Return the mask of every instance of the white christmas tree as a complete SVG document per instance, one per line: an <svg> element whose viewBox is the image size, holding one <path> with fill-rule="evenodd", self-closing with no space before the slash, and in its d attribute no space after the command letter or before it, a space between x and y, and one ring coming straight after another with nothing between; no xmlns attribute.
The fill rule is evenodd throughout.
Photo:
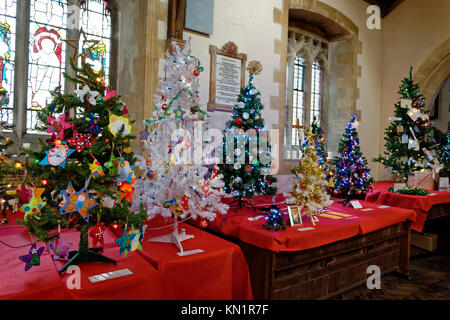
<svg viewBox="0 0 450 320"><path fill-rule="evenodd" d="M152 240L157 241L173 242L182 250L180 242L193 236L186 236L178 233L176 222L190 217L194 219L201 218L211 221L215 219L217 213L226 214L229 206L220 201L223 191L223 181L218 169L215 165L207 166L203 163L202 154L202 137L208 129L208 114L199 107L198 76L203 69L200 65L198 59L190 55L188 42L182 51L174 42L174 54L166 53L165 76L160 82L159 95L155 95L155 110L150 120L144 120L145 130L141 135L143 146L142 156L138 156L140 160L137 164L145 173L136 181L132 209L138 211L141 205L146 209L149 220L158 215L168 218L174 218L175 224L174 233L168 238Z"/></svg>

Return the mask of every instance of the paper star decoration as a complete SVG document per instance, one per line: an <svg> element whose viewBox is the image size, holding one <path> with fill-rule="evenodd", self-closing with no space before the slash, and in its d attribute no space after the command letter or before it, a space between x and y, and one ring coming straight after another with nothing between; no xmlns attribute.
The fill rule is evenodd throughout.
<svg viewBox="0 0 450 320"><path fill-rule="evenodd" d="M21 209L24 213L25 211L24 220L27 221L29 217L30 216L36 218L37 220L41 220L40 219L39 215L42 209L46 204L41 198L41 196L45 188L36 188L32 197L29 202L29 203L22 205Z"/></svg>
<svg viewBox="0 0 450 320"><path fill-rule="evenodd" d="M120 182L125 182L132 183L132 177L134 174L133 170L134 166L134 165L131 166L128 161L121 159L120 163L119 164L118 174L119 176L117 180Z"/></svg>
<svg viewBox="0 0 450 320"><path fill-rule="evenodd" d="M130 123L128 118L122 116L118 116L113 114L110 114L109 122L110 122L108 126L109 131L116 137L119 132L123 126L123 129L122 136L125 136L131 133L132 127Z"/></svg>
<svg viewBox="0 0 450 320"><path fill-rule="evenodd" d="M93 163L89 164L90 169L92 174L94 178L102 176L104 176L104 171L102 166L100 162L96 159L94 159Z"/></svg>
<svg viewBox="0 0 450 320"><path fill-rule="evenodd" d="M93 239L93 246L96 247L98 241L103 247L104 243L104 231L106 230L106 226L99 222L98 221L95 227L90 231L90 235Z"/></svg>
<svg viewBox="0 0 450 320"><path fill-rule="evenodd" d="M88 190L86 188L82 188L81 190L76 193L69 193L68 203L65 208L63 213L65 214L67 213L78 212L83 218L88 223L89 219L88 209L93 208L99 204L89 198Z"/></svg>
<svg viewBox="0 0 450 320"><path fill-rule="evenodd" d="M86 85L80 90L81 89L77 89L74 91L77 96L82 100L83 100L86 95L88 98L89 103L92 105L96 105L97 103L96 98L101 94L97 91L91 91L89 87Z"/></svg>
<svg viewBox="0 0 450 320"><path fill-rule="evenodd" d="M130 231L130 235L135 235L131 243L131 247L129 251L143 250L142 249L142 241L144 236L143 233L145 232L142 228L142 227L138 230L137 229L133 229Z"/></svg>
<svg viewBox="0 0 450 320"><path fill-rule="evenodd" d="M103 207L108 208L113 208L115 203L115 200L109 196L103 196L101 199L101 203Z"/></svg>
<svg viewBox="0 0 450 320"><path fill-rule="evenodd" d="M71 182L69 180L69 183L66 189L67 190L63 190L60 192L62 197L63 197L63 201L59 204L60 209L59 210L62 215L69 203L69 194L74 193L75 193L75 191Z"/></svg>
<svg viewBox="0 0 450 320"><path fill-rule="evenodd" d="M88 115L83 119L89 123L88 127L89 133L92 133L94 131L98 133L101 131L98 125L99 121L100 121L99 117L94 116L90 111Z"/></svg>
<svg viewBox="0 0 450 320"><path fill-rule="evenodd" d="M178 118L182 120L185 113L186 112L182 110L180 105L178 108L174 110L175 114L175 119Z"/></svg>
<svg viewBox="0 0 450 320"><path fill-rule="evenodd" d="M121 201L124 199L128 200L131 204L133 202L132 197L134 190L133 184L135 179L132 179L132 183L126 182L122 182L120 186L120 191Z"/></svg>
<svg viewBox="0 0 450 320"><path fill-rule="evenodd" d="M40 249L36 249L36 244L32 244L28 254L20 256L19 259L24 262L25 262L25 271L27 271L33 266L39 266L40 264L40 256L44 250L44 247L38 248Z"/></svg>
<svg viewBox="0 0 450 320"><path fill-rule="evenodd" d="M73 138L67 139L67 142L72 145L74 145L77 152L81 152L83 149L92 147L92 144L90 140L92 135L90 134L81 134L75 130L73 134Z"/></svg>
<svg viewBox="0 0 450 320"><path fill-rule="evenodd" d="M110 173L114 173L116 169L117 171L116 164L116 157L112 154L111 153L110 160L105 163L104 162L104 167L108 169Z"/></svg>
<svg viewBox="0 0 450 320"><path fill-rule="evenodd" d="M50 125L47 130L47 133L54 133L56 134L58 138L63 139L64 137L64 131L68 129L73 127L73 125L65 121L66 118L64 114L62 114L56 119L52 117L47 117L47 121Z"/></svg>
<svg viewBox="0 0 450 320"><path fill-rule="evenodd" d="M103 99L101 100L106 101L116 96L116 90L110 90L108 86L106 89L106 93L104 97L101 98Z"/></svg>
<svg viewBox="0 0 450 320"><path fill-rule="evenodd" d="M54 167L61 166L64 170L68 156L70 156L75 150L76 149L71 149L67 146L66 142L64 142L47 151L46 152L46 157L38 163L41 165L47 165L56 166Z"/></svg>
<svg viewBox="0 0 450 320"><path fill-rule="evenodd" d="M124 258L128 253L130 250L131 252L132 243L133 239L138 235L135 233L131 234L127 231L129 230L125 230L121 238L118 239L114 242L117 243L120 247L120 255L124 254Z"/></svg>
<svg viewBox="0 0 450 320"><path fill-rule="evenodd" d="M53 245L53 243L49 245L49 247L53 252L53 259L55 260L59 259L63 260L67 260L69 255L69 249L72 247L73 243L69 242L65 242L59 239L57 239Z"/></svg>

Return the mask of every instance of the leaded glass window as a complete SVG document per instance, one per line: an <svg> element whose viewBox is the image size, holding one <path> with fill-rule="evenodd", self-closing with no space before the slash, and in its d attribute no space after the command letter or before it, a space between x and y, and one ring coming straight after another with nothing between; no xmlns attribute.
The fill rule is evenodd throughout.
<svg viewBox="0 0 450 320"><path fill-rule="evenodd" d="M111 16L106 8L106 4L102 1L90 1L85 3L81 6L80 15L80 27L82 27L89 40L96 40L100 42L92 48L89 44L84 44L82 37L80 40L79 49L84 53L88 55L86 62L93 64L93 69L97 71L103 70L105 77L105 83L109 84L110 47L111 49Z"/></svg>
<svg viewBox="0 0 450 320"><path fill-rule="evenodd" d="M15 42L16 28L16 0L2 0L0 3L0 91L3 95L3 99L0 95L1 120L0 121L9 125L13 124L14 87Z"/></svg>
<svg viewBox="0 0 450 320"><path fill-rule="evenodd" d="M305 103L305 67L304 60L301 55L298 55L295 60L294 65L294 75L293 98L293 107L292 125L296 125L298 118L300 126L304 124ZM298 145L299 134L298 129L292 129L292 140L291 142L294 147Z"/></svg>
<svg viewBox="0 0 450 320"><path fill-rule="evenodd" d="M321 72L322 74L320 62L316 60L312 65L311 96L311 104L310 119L310 123L314 122L313 121L314 117L320 122L321 95L322 77Z"/></svg>
<svg viewBox="0 0 450 320"><path fill-rule="evenodd" d="M65 45L63 41L66 37L67 2L64 0L31 0L30 12L29 35L30 33L29 46L28 77L27 132L35 132L37 126L39 127L37 116L38 112L48 104L51 100L51 96L50 92L57 88L64 89L64 81L63 72L65 68Z"/></svg>

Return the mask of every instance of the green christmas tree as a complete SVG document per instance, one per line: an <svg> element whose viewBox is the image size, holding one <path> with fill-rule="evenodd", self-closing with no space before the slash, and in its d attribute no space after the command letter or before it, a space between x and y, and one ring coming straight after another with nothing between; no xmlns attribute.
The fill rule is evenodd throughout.
<svg viewBox="0 0 450 320"><path fill-rule="evenodd" d="M60 236L56 228L77 228L80 232L80 240L78 252L59 272L63 272L69 265L90 261L114 263L111 259L98 254L89 248L88 229L92 227L101 229L112 224L120 224L125 227L124 235L129 233L126 227L139 229L146 218L146 213L142 210L133 214L129 209L132 198L132 185L134 181L133 167L136 159L130 148L131 141L136 137L132 135L132 121L129 117L126 107L114 91L105 86L102 73L95 72L90 65L83 61L80 68L71 63L76 75L72 78L65 74L65 78L78 84L74 94L62 94L58 88L52 92L52 102L37 115L44 125L40 130L50 132L52 137L45 141L40 140L40 151L28 149L23 152L29 156L28 173L23 183L36 186L29 204L23 204L21 208L25 213L24 220L19 222L27 227L29 232L45 243L56 241Z"/></svg>
<svg viewBox="0 0 450 320"><path fill-rule="evenodd" d="M238 208L242 207L250 199L255 195L274 195L277 191L275 184L276 178L270 175L271 164L270 147L267 130L265 127L261 114L264 107L261 102L260 95L253 84L254 76L261 72L262 68L261 64L256 61L251 61L247 69L250 73L248 85L241 89L237 104L233 108L234 112L231 119L227 123L223 143L224 164L220 165L220 171L223 175L223 180L225 184L224 189L228 194L232 194L237 200Z"/></svg>
<svg viewBox="0 0 450 320"><path fill-rule="evenodd" d="M411 66L408 78L404 78L398 92L400 99L394 104L394 117L390 118L391 122L385 131L385 154L372 160L391 168L393 173L399 176L406 183L408 183L408 178L418 171L428 167L433 167L437 156L436 151L436 145L434 141L434 130L429 120L428 112L425 108L425 101L423 96L420 92L419 85L413 81L412 73L413 69ZM425 190L418 188L408 188L408 193L419 194L425 194Z"/></svg>
<svg viewBox="0 0 450 320"><path fill-rule="evenodd" d="M9 188L10 188L9 183L5 182L5 177L11 174L19 173L20 165L16 169L15 165L10 162L10 155L7 151L14 143L9 136L5 135L3 131L5 129L11 129L14 127L2 122L0 124L0 201L0 205L2 209L3 218L1 221L3 224L8 222L6 211L7 201L13 198L13 195L8 192ZM8 99L8 95L6 90L0 90L0 112L4 104L7 104Z"/></svg>

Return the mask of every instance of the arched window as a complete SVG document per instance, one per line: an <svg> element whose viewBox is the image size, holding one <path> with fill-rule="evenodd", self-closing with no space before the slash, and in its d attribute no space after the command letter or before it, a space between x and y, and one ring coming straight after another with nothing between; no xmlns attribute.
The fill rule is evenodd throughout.
<svg viewBox="0 0 450 320"><path fill-rule="evenodd" d="M98 2L93 1L89 2L84 2L81 7L80 14L80 26L84 31L90 40L97 40L100 42L90 50L87 46L82 43L79 44L80 52L82 51L88 55L89 59L93 66L94 70L98 71L103 70L105 75L105 83L109 83L110 50L111 48L111 17L109 10L104 2Z"/></svg>
<svg viewBox="0 0 450 320"><path fill-rule="evenodd" d="M66 39L67 3L65 0L32 0L30 4L29 33L30 37L29 42L28 77L27 130L28 133L36 132L36 127L39 126L37 116L38 112L48 104L51 100L51 96L50 92L59 87L64 88L64 79L63 72L65 68L65 43L61 40Z"/></svg>
<svg viewBox="0 0 450 320"><path fill-rule="evenodd" d="M304 60L301 55L298 55L295 60L294 65L294 76L293 93L292 116L292 125L295 126L298 118L300 126L304 124L305 105L305 67ZM298 129L294 128L292 132L292 146L298 146L299 133Z"/></svg>
<svg viewBox="0 0 450 320"><path fill-rule="evenodd" d="M77 51L86 53L95 69L104 71L106 84L109 83L112 39L111 38L112 23L111 14L111 1L97 0L0 0L0 80L0 89L9 92L9 102L1 112L1 120L10 124L14 123L16 127L15 131L21 139L26 133L30 134L43 133L36 130L41 126L38 122L37 115L51 100L51 92L56 89L67 92L73 90L69 83L65 84L64 73L68 71L69 51L71 57L73 51L65 41L77 39L78 31L81 27L89 40L99 40L95 46L86 47L81 36ZM25 42L14 48L16 35L23 37L28 36ZM26 68L22 72L17 72L18 67Z"/></svg>
<svg viewBox="0 0 450 320"><path fill-rule="evenodd" d="M315 60L312 66L311 90L311 98L310 125L312 122L315 117L320 122L321 101L322 75L321 66L318 60Z"/></svg>
<svg viewBox="0 0 450 320"><path fill-rule="evenodd" d="M0 3L0 94L1 122L9 125L13 125L13 108L12 108L14 101L14 74L16 23L16 0L2 0Z"/></svg>

